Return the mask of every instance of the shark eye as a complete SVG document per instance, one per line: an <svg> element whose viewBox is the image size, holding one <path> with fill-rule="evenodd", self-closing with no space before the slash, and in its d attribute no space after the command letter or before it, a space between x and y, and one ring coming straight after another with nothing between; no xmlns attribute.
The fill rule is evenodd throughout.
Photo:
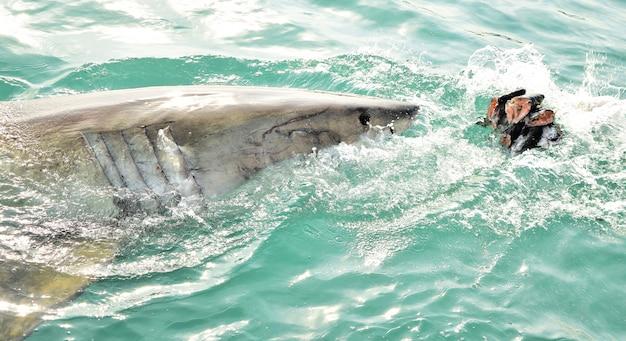
<svg viewBox="0 0 626 341"><path fill-rule="evenodd" d="M363 125L368 125L369 121L370 123L371 115L365 112L362 112L359 116L359 122Z"/></svg>

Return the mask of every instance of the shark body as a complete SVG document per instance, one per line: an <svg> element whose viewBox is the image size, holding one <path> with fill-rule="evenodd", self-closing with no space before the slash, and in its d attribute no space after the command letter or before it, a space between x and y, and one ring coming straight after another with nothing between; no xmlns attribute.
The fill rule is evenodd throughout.
<svg viewBox="0 0 626 341"><path fill-rule="evenodd" d="M419 109L413 104L362 96L279 88L211 86L185 86L181 87L157 87L111 91L23 101L0 102L0 155L19 161L12 171L35 177L42 171L58 173L60 180L70 174L91 186L104 186L142 197L141 209L173 204L185 197L214 197L228 192L265 167L282 160L343 142L352 143L364 133L374 128L397 133L407 128ZM45 311L74 297L92 279L42 265L24 264L0 258L0 340L21 339L34 328ZM113 260L117 246L104 242L77 244L76 251L87 265ZM122 210L128 209L128 202L117 202ZM20 170L20 164L29 165Z"/></svg>

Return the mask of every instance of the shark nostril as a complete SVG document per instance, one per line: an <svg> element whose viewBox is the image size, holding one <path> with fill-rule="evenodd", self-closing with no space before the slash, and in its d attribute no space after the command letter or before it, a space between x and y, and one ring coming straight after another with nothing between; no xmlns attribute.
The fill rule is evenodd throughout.
<svg viewBox="0 0 626 341"><path fill-rule="evenodd" d="M371 117L371 115L367 113L364 112L359 115L359 122L363 125L368 125L370 121Z"/></svg>

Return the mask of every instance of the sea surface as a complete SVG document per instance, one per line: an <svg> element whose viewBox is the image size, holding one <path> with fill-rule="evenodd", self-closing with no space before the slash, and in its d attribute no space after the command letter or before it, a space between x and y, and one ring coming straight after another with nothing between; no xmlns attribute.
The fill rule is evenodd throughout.
<svg viewBox="0 0 626 341"><path fill-rule="evenodd" d="M114 260L81 270L94 281L77 298L45 312L44 320L26 340L356 340L378 339L523 340L626 340L626 11L624 1L523 1L221 0L1 0L0 5L0 100L14 100L158 85L216 84L290 87L360 94L420 103L422 111L410 129L400 136L365 137L353 146L344 144L270 166L233 192L197 207L178 207L163 215L141 215L120 219L92 209L82 192L93 191L63 181L37 184L0 166L0 261L57 266L73 246L63 237L70 235L92 243L111 241L120 247ZM501 148L492 132L474 124L482 116L491 97L521 87L544 94L565 134L561 144L512 156ZM0 304L5 313L19 314L23 307ZM0 164L20 161L0 158Z"/></svg>

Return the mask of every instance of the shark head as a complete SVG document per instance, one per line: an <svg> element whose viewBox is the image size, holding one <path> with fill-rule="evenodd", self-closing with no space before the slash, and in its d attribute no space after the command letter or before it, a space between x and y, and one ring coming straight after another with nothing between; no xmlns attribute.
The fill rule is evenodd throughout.
<svg viewBox="0 0 626 341"><path fill-rule="evenodd" d="M309 108L304 108L294 113L286 113L271 126L266 125L261 135L257 140L262 147L260 152L267 154L274 160L283 159L298 154L310 152L312 148L318 149L343 142L348 143L356 142L364 133L375 134L380 133L395 134L400 133L407 129L418 112L418 106L404 103L359 97L355 97L334 102L330 101L321 105Z"/></svg>
<svg viewBox="0 0 626 341"><path fill-rule="evenodd" d="M237 120L237 125L221 130L218 139L211 138L204 141L185 140L185 136L194 136L188 133L190 126L174 133L174 139L178 141L184 151L187 146L204 156L190 158L198 171L195 177L205 193L210 193L209 184L220 184L239 183L253 175L257 171L277 162L302 154L308 154L323 148L339 144L356 142L362 135L389 134L399 134L408 128L418 112L419 107L414 104L368 97L315 92L282 92L284 97L274 102L271 108L258 107L246 113L248 120ZM223 161L219 170L203 161L219 159ZM293 94L293 98L286 97ZM225 157L216 157L217 154ZM197 129L202 129L200 124Z"/></svg>

